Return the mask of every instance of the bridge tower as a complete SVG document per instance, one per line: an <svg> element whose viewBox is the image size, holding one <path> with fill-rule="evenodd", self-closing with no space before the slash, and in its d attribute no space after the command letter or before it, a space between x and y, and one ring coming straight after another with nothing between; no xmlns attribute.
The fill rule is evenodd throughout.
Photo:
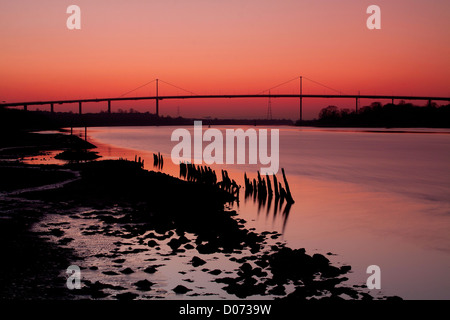
<svg viewBox="0 0 450 320"><path fill-rule="evenodd" d="M302 94L302 76L300 76L300 95L299 100L300 98L299 105L299 111L300 117L299 115L300 124L302 121L302 97L303 99Z"/></svg>
<svg viewBox="0 0 450 320"><path fill-rule="evenodd" d="M158 90L158 79L156 79L156 116L159 117L159 105Z"/></svg>
<svg viewBox="0 0 450 320"><path fill-rule="evenodd" d="M272 120L272 108L271 104L270 89L269 92L269 98L268 103L267 118L268 120Z"/></svg>
<svg viewBox="0 0 450 320"><path fill-rule="evenodd" d="M355 113L358 114L359 103L360 101L359 102L360 91L358 91L358 97L356 97L356 108Z"/></svg>

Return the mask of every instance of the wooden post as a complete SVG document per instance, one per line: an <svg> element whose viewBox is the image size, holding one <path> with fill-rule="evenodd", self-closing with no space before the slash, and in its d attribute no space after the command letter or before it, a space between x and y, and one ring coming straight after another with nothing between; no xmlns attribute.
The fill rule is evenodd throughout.
<svg viewBox="0 0 450 320"><path fill-rule="evenodd" d="M79 101L79 113L81 116L82 112L82 103L83 102Z"/></svg>

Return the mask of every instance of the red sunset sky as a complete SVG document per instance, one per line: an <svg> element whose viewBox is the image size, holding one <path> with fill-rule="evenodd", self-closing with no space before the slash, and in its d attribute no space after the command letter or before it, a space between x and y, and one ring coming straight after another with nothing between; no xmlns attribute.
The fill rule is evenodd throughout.
<svg viewBox="0 0 450 320"><path fill-rule="evenodd" d="M297 76L302 75L349 94L386 94L440 96L450 96L450 0L389 1L383 0L280 0L188 0L148 1L72 0L68 1L32 0L0 1L0 100L9 102L33 100L116 97L153 79L159 78L199 94L223 94L256 93ZM162 115L176 115L178 107L182 116L244 117L264 118L267 112L267 100L217 101L161 101ZM298 100L272 100L273 118L298 118ZM344 107L354 108L354 101L336 101L304 100L304 118L315 118L319 110L331 103ZM381 7L382 30L368 30L366 8L373 3ZM81 30L68 30L66 7L76 3L81 9ZM113 104L113 110L118 108L154 111L154 102L135 104L127 102ZM335 93L308 81L304 81L303 93ZM299 83L295 81L271 91L275 93L298 93ZM160 94L183 94L179 90L161 83ZM154 95L156 89L151 85L132 93L132 95ZM99 104L86 106L86 112L107 108ZM76 110L76 106L64 106L65 110Z"/></svg>

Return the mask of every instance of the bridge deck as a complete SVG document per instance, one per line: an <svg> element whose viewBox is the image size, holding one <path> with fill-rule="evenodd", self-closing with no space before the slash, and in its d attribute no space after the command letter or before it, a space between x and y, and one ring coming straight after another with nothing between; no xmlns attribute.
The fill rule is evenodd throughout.
<svg viewBox="0 0 450 320"><path fill-rule="evenodd" d="M405 100L414 100L437 101L450 101L450 97L439 97L417 96L369 95L350 95L330 94L326 95L306 94L298 95L300 94L236 94L228 95L188 95L166 96L153 96L131 97L109 98L74 99L68 100L31 101L0 104L0 107L29 106L36 105L66 104L71 103L103 102L106 101L125 101L148 100L157 100L194 99L221 99L226 98L230 99L243 98L322 98L358 99Z"/></svg>

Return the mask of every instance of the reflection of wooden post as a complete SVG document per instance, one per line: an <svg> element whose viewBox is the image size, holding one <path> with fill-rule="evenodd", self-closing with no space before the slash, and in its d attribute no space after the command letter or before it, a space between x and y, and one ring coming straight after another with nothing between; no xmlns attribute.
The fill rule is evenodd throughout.
<svg viewBox="0 0 450 320"><path fill-rule="evenodd" d="M285 173L284 168L282 168L282 173L285 185L286 193L288 198L288 202L289 202L293 203L294 201L291 194L290 190Z"/></svg>
<svg viewBox="0 0 450 320"><path fill-rule="evenodd" d="M85 127L85 141L87 141L87 127Z"/></svg>

